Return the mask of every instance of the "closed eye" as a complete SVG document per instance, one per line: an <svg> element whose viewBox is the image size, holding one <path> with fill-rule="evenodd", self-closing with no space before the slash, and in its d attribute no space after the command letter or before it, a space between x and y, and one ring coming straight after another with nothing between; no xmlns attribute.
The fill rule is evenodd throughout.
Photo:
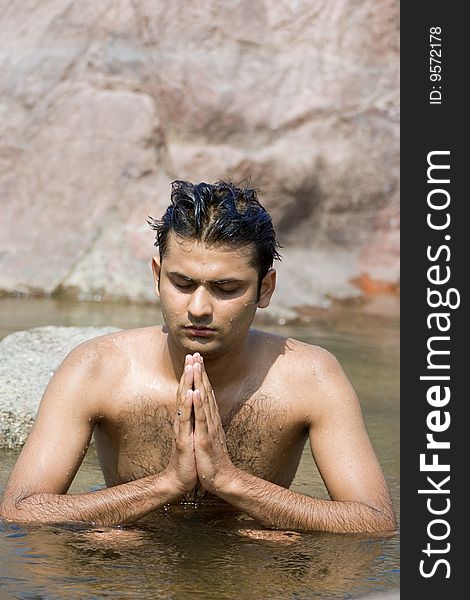
<svg viewBox="0 0 470 600"><path fill-rule="evenodd" d="M234 288L223 288L218 286L214 286L214 288L213 288L215 292L224 295L228 295L236 293L239 289L238 287ZM193 288L195 284L191 283L185 283L183 284L174 282L174 286L178 289L185 291L187 291Z"/></svg>
<svg viewBox="0 0 470 600"><path fill-rule="evenodd" d="M240 282L234 281L213 281L211 284L211 288L214 294L228 297L236 294L242 292L242 287L240 287ZM182 276L178 274L171 274L170 277L172 284L175 288L183 292L189 292L202 283Z"/></svg>
<svg viewBox="0 0 470 600"><path fill-rule="evenodd" d="M239 289L238 287L232 288L224 288L217 286L216 288L217 292L222 294L224 295L228 295L236 293Z"/></svg>
<svg viewBox="0 0 470 600"><path fill-rule="evenodd" d="M182 284L174 282L173 283L173 284L176 288L184 290L187 290L193 287L194 284L190 283Z"/></svg>

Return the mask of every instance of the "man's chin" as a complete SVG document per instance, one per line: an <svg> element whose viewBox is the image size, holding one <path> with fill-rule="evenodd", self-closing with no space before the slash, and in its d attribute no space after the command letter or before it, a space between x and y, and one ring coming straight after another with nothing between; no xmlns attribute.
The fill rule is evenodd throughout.
<svg viewBox="0 0 470 600"><path fill-rule="evenodd" d="M197 336L180 335L173 338L177 346L186 354L192 354L196 352L199 352L205 356L212 356L223 353L221 345L219 340L215 340L212 338Z"/></svg>

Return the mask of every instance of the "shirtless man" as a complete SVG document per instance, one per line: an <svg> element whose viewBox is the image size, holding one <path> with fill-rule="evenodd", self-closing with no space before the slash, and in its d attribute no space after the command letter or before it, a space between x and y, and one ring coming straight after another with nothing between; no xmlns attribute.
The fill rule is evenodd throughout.
<svg viewBox="0 0 470 600"><path fill-rule="evenodd" d="M277 244L270 217L258 201L254 190L242 190L222 181L212 185L175 181L172 190L172 201L161 221L151 219L160 253L152 261L156 292L160 299L165 325L117 332L83 342L67 356L47 386L32 430L9 479L0 508L2 519L26 523L85 522L111 526L135 522L166 505L187 501L215 510L221 507L245 512L267 528L307 531L368 532L393 530L396 525L389 492L364 425L360 406L351 385L336 359L322 348L250 328L257 308L267 308L275 287L276 274L272 266ZM318 499L289 490L308 436L314 458L331 499ZM93 493L66 494L86 452L93 434L107 488Z"/></svg>

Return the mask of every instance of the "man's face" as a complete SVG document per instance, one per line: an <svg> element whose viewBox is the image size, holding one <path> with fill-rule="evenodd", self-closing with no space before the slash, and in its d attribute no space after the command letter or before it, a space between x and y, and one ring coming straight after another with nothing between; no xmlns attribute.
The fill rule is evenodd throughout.
<svg viewBox="0 0 470 600"><path fill-rule="evenodd" d="M257 298L258 288L258 271L250 264L251 248L236 250L219 246L209 246L196 240L180 238L170 231L167 249L160 266L154 258L154 274L158 284L163 317L173 341L186 353L193 353L197 351L210 358L221 355L235 347L246 335L254 317L257 306L264 307L268 305L274 287L275 272L271 271L263 281L260 298Z"/></svg>

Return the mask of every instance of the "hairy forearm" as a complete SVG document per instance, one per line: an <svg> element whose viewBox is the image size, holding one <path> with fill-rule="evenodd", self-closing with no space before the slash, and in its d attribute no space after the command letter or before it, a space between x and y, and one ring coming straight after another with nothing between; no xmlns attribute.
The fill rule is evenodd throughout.
<svg viewBox="0 0 470 600"><path fill-rule="evenodd" d="M392 508L388 507L382 511L359 502L342 502L313 498L287 489L263 480L237 468L232 479L214 491L218 496L254 518L268 528L287 529L302 531L323 531L343 533L376 532L393 530L396 526Z"/></svg>
<svg viewBox="0 0 470 600"><path fill-rule="evenodd" d="M133 522L166 504L175 501L184 494L163 473L91 493L69 494L36 493L19 498L11 498L7 492L0 506L0 517L9 521L31 523L84 522L108 526L113 526Z"/></svg>

